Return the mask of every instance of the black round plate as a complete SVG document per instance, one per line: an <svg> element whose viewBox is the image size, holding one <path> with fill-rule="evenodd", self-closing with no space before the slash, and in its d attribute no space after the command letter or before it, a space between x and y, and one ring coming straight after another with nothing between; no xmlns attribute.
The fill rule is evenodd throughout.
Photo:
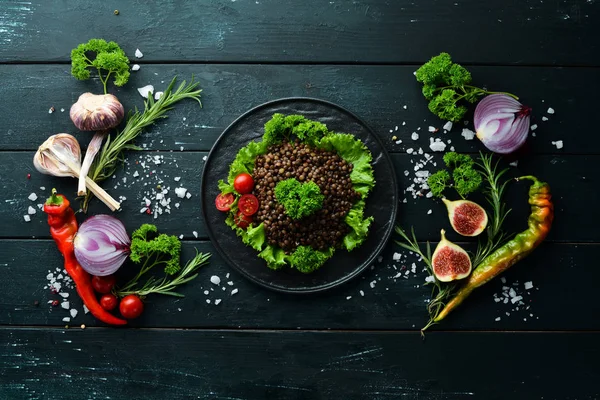
<svg viewBox="0 0 600 400"><path fill-rule="evenodd" d="M203 214L211 241L224 260L253 282L273 290L290 293L307 293L327 290L358 275L374 261L387 242L392 232L397 212L398 200L398 188L393 165L381 142L365 123L353 114L339 106L322 100L307 98L286 98L263 104L243 114L222 133L211 150L204 167L201 186ZM320 121L333 131L352 134L362 141L372 151L376 186L367 199L365 215L374 217L367 240L359 247L350 252L341 249L336 251L334 255L323 267L311 274L304 274L290 268L285 268L276 271L268 268L264 260L259 258L256 251L242 243L241 239L225 223L226 214L216 210L214 201L219 192L217 185L219 179L226 179L230 165L240 148L254 140L260 140L264 132L264 124L271 119L274 113L291 114L301 114L310 119Z"/></svg>

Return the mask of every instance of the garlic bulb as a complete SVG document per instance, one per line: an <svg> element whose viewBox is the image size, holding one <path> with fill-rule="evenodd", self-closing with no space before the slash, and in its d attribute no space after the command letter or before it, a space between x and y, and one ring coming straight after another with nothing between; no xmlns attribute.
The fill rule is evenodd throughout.
<svg viewBox="0 0 600 400"><path fill-rule="evenodd" d="M62 133L51 136L40 146L34 156L33 163L35 167L40 173L60 177L76 177L80 176L81 170L81 153L80 146L76 138L69 134ZM120 203L112 197L92 180L86 176L84 183L90 190L95 195L113 211L120 209Z"/></svg>
<svg viewBox="0 0 600 400"><path fill-rule="evenodd" d="M120 124L125 115L124 108L117 98L112 94L96 95L88 92L81 95L76 103L71 106L70 113L70 118L78 129L85 131L92 131L105 130L113 128Z"/></svg>
<svg viewBox="0 0 600 400"><path fill-rule="evenodd" d="M81 95L76 103L71 107L70 114L71 119L77 128L84 131L97 131L94 135L87 149L80 171L78 189L78 195L86 195L86 183L85 181L94 158L101 147L102 142L109 129L116 127L120 123L124 116L124 109L122 105L115 96L110 94L96 95L88 92Z"/></svg>

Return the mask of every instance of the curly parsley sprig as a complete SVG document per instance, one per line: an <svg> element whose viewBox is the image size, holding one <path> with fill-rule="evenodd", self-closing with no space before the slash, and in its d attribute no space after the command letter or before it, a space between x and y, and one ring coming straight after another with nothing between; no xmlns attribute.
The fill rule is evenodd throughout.
<svg viewBox="0 0 600 400"><path fill-rule="evenodd" d="M415 73L417 81L423 83L422 93L429 102L429 110L440 118L454 122L460 121L465 115L467 108L463 102L474 103L483 95L500 93L505 94L517 99L519 98L511 93L503 92L495 92L470 85L472 78L471 73L459 64L453 63L448 53L443 52L420 67Z"/></svg>
<svg viewBox="0 0 600 400"><path fill-rule="evenodd" d="M108 42L102 39L91 39L87 42L79 45L71 51L71 55L72 65L71 72L74 77L79 80L87 80L91 77L90 69L96 69L100 80L103 84L105 94L107 94L107 84L111 75L115 75L113 83L117 86L123 86L128 80L130 75L129 68L129 60L124 52L115 41Z"/></svg>

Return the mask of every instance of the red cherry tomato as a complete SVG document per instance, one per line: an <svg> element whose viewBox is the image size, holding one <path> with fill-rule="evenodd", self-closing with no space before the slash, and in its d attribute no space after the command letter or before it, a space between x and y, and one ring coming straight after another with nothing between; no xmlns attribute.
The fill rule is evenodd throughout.
<svg viewBox="0 0 600 400"><path fill-rule="evenodd" d="M253 191L254 185L254 181L251 175L247 173L242 173L237 175L234 181L234 188L238 193L243 194L247 194Z"/></svg>
<svg viewBox="0 0 600 400"><path fill-rule="evenodd" d="M249 194L243 194L238 201L238 208L243 214L247 216L251 216L255 214L258 210L259 206L259 202L255 195Z"/></svg>
<svg viewBox="0 0 600 400"><path fill-rule="evenodd" d="M235 200L233 193L229 193L225 194L221 193L216 197L215 201L216 207L219 211L223 211L225 212L229 211L231 206Z"/></svg>
<svg viewBox="0 0 600 400"><path fill-rule="evenodd" d="M96 292L101 294L105 294L110 292L114 286L116 281L115 277L112 274L107 276L93 276L92 281L92 286Z"/></svg>
<svg viewBox="0 0 600 400"><path fill-rule="evenodd" d="M239 228L245 229L252 223L253 219L251 216L244 215L239 209L238 211L235 217L234 216L234 221Z"/></svg>
<svg viewBox="0 0 600 400"><path fill-rule="evenodd" d="M100 304L103 309L107 311L111 311L115 309L116 308L118 304L118 300L116 296L112 294L104 294L100 299Z"/></svg>
<svg viewBox="0 0 600 400"><path fill-rule="evenodd" d="M127 319L133 319L139 317L142 313L144 309L144 305L141 299L136 295L131 294L124 297L121 301L119 305L119 310L122 316Z"/></svg>

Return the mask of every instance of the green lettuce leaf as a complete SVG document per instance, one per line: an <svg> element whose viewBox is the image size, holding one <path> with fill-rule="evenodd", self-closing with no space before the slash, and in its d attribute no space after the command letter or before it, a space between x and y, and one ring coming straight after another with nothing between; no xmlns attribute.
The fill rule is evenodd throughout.
<svg viewBox="0 0 600 400"><path fill-rule="evenodd" d="M235 224L233 212L229 214L225 221L227 225L231 227L236 233L242 239L243 243L249 246L258 251L261 251L266 239L266 235L263 223L255 227L251 225L246 229L242 229Z"/></svg>
<svg viewBox="0 0 600 400"><path fill-rule="evenodd" d="M264 250L263 250L257 255L264 259L267 263L268 267L275 270L280 269L288 263L286 261L290 258L285 253L283 249L274 247L270 245L267 245Z"/></svg>
<svg viewBox="0 0 600 400"><path fill-rule="evenodd" d="M359 246L363 243L367 236L369 227L373 220L373 217L364 218L364 210L365 204L363 200L361 200L356 203L352 207L345 218L345 222L353 229L343 238L343 243L346 249L350 251Z"/></svg>
<svg viewBox="0 0 600 400"><path fill-rule="evenodd" d="M230 167L228 178L228 182L232 187L236 176L242 173L247 173L252 174L255 159L258 155L265 154L267 150L266 142L260 142L251 142L247 145L239 150L235 158Z"/></svg>

